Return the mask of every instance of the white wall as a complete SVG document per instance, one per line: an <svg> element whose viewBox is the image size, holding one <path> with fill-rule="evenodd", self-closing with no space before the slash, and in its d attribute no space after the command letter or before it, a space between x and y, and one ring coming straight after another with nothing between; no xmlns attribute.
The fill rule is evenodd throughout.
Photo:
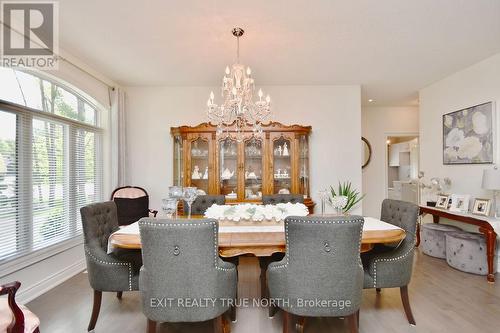
<svg viewBox="0 0 500 333"><path fill-rule="evenodd" d="M363 191L366 195L363 201L363 214L367 216L380 217L381 202L386 196L386 158L387 152L386 137L389 135L402 135L419 133L419 111L418 107L362 107L362 135L369 141L372 148L372 154L370 163L362 170L363 187Z"/></svg>
<svg viewBox="0 0 500 333"><path fill-rule="evenodd" d="M360 86L267 86L262 89L271 95L273 106L272 120L288 124L312 125L312 132L310 144L311 170L311 192L314 200L318 203L317 191L331 184L336 184L338 180L350 180L356 188L361 188L361 158L360 153L361 119ZM127 87L127 172L129 183L145 187L150 194L152 207L160 208L161 199L167 195L168 186L172 184L172 142L169 127L183 125L194 125L206 121L205 103L211 90L218 91L219 87Z"/></svg>
<svg viewBox="0 0 500 333"><path fill-rule="evenodd" d="M421 170L425 171L427 179L434 177L448 177L453 181L449 193L471 194L472 197L492 198L492 193L481 189L482 173L484 169L494 167L491 165L443 165L442 152L442 115L454 111L489 101L495 101L497 122L494 126L496 133L495 163L499 162L499 153L500 145L498 132L500 128L498 124L499 115L498 110L500 102L500 53L483 61L450 76L425 88L420 91L420 160ZM465 229L477 231L477 228L465 225L459 225ZM457 222L444 221L449 224ZM426 222L431 218L427 217Z"/></svg>
<svg viewBox="0 0 500 333"><path fill-rule="evenodd" d="M481 189L482 170L493 167L490 165L443 165L442 152L442 115L454 111L485 102L492 101L496 103L497 109L500 101L500 53L494 56L448 77L425 88L420 91L420 104L421 168L426 174L426 178L437 177L448 177L452 179L451 193L462 193L482 197L491 197L491 193ZM496 163L498 163L499 151L500 146L497 139L496 145ZM498 133L499 126L494 126Z"/></svg>

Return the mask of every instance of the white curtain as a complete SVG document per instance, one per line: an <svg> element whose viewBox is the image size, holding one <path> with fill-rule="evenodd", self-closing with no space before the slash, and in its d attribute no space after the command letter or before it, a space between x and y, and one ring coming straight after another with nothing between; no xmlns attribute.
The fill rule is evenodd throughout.
<svg viewBox="0 0 500 333"><path fill-rule="evenodd" d="M112 90L110 95L111 105L110 123L111 137L111 163L112 165L111 180L112 189L126 185L126 140L125 99L125 93L122 89L117 87Z"/></svg>

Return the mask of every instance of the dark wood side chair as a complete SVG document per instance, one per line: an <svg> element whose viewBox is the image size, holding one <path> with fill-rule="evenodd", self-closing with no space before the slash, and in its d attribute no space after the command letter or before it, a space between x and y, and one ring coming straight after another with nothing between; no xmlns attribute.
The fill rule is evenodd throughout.
<svg viewBox="0 0 500 333"><path fill-rule="evenodd" d="M307 317L345 317L349 324L351 333L358 333L359 310L362 300L363 278L363 268L361 263L360 254L362 231L364 221L361 216L332 217L314 216L301 217L296 216L290 216L285 219L286 251L285 257L281 261L270 263L267 272L270 296L277 301L279 307L284 311L283 318L283 332L287 333L297 328L299 332L303 332Z"/></svg>
<svg viewBox="0 0 500 333"><path fill-rule="evenodd" d="M128 225L137 221L141 218L151 216L156 217L158 211L149 208L149 196L146 190L140 187L134 186L124 186L115 189L112 193L110 200L114 201L117 206L118 220L118 225Z"/></svg>
<svg viewBox="0 0 500 333"><path fill-rule="evenodd" d="M114 251L108 255L107 251L108 239L111 234L119 228L118 224L116 204L112 201L107 202L91 204L80 209L84 236L84 247L89 281L91 286L94 291L94 300L92 313L88 328L88 331L92 331L95 327L99 315L102 297L102 292L117 292L118 298L121 298L123 291L139 291L139 271L142 264L141 251L127 250Z"/></svg>
<svg viewBox="0 0 500 333"><path fill-rule="evenodd" d="M412 325L416 324L410 305L408 291L408 285L410 282L412 274L414 253L416 241L416 233L419 211L419 207L413 203L389 199L385 199L382 204L381 219L383 221L397 226L405 230L406 236L400 244L394 247L384 246L376 246L375 249L361 256L363 263L365 272L364 281L364 289L376 289L377 294L381 293L382 288L399 288L404 309L408 322Z"/></svg>
<svg viewBox="0 0 500 333"><path fill-rule="evenodd" d="M20 287L21 283L17 281L11 283L0 285L0 295L8 295L8 298L0 298L0 332L15 333L40 333L39 327L40 321L38 317L25 307L16 303L15 296L17 291Z"/></svg>

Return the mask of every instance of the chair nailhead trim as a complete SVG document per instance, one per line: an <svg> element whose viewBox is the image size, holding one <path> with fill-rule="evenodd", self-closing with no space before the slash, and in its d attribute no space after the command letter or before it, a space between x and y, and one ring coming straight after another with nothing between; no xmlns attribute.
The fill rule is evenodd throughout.
<svg viewBox="0 0 500 333"><path fill-rule="evenodd" d="M398 261L407 257L414 249L416 245L416 227L413 235L414 240L412 245L407 252L400 256L393 258L387 259L375 259L374 262L373 266L374 268L374 272L373 277L374 275L374 281L373 288L377 288L377 267L376 269L377 262L393 262ZM418 211L417 213L416 220L418 224Z"/></svg>
<svg viewBox="0 0 500 333"><path fill-rule="evenodd" d="M101 260L95 257L85 245L85 252L90 258L98 263L106 265L119 266L127 266L129 274L128 273L129 279L128 277L129 283L129 291L132 291L132 270L131 263L123 262L109 262Z"/></svg>
<svg viewBox="0 0 500 333"><path fill-rule="evenodd" d="M346 220L338 221L322 221L300 220L288 220L291 222L296 222L310 224L345 224L349 223L360 222L364 223L364 219L359 219L355 220L345 221ZM286 247L286 256L285 254L286 261L284 264L275 266L270 266L269 269L277 269L284 268L288 267L289 261L289 255L288 246L289 242L288 223L285 224ZM358 249L360 252L361 248L363 228L361 228L359 237L358 242ZM359 259L359 263L362 267L361 259Z"/></svg>
<svg viewBox="0 0 500 333"><path fill-rule="evenodd" d="M217 270L224 271L234 271L236 267L228 268L223 268L218 265L219 256L218 251L218 242L217 224L214 222L210 222L213 228L214 236L214 265ZM181 223L157 224L149 222L140 222L138 226L146 225L156 227L164 228L178 226L187 227L202 226L206 226L208 223Z"/></svg>

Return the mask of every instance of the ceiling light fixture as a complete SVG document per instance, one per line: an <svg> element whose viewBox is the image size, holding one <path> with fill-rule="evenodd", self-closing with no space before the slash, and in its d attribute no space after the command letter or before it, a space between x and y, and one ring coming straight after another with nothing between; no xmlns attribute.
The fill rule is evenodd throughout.
<svg viewBox="0 0 500 333"><path fill-rule="evenodd" d="M225 132L228 137L231 131L236 133L236 139L240 142L243 138L243 128L246 126L251 126L254 133L262 133L262 129L261 124L270 117L270 97L268 94L264 99L264 94L260 88L258 92L258 100L253 101L253 96L255 89L254 80L251 75L251 69L239 63L239 38L243 36L244 30L240 28L234 28L231 33L237 38L237 54L236 63L229 67L228 65L225 70L225 74L222 80L222 85L221 94L224 102L220 105L215 104L215 96L213 90L210 94L207 104L207 112L209 120L217 126L217 135L221 135Z"/></svg>
<svg viewBox="0 0 500 333"><path fill-rule="evenodd" d="M369 102L371 103L375 101L372 99L368 99L368 103Z"/></svg>

